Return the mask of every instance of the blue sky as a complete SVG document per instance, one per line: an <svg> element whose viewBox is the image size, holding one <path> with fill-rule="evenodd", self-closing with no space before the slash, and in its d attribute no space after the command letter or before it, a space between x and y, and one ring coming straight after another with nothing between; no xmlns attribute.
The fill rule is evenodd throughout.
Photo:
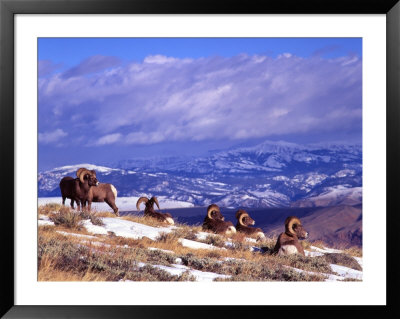
<svg viewBox="0 0 400 319"><path fill-rule="evenodd" d="M237 145L255 144L266 139L285 140L298 143L339 141L361 143L362 77L362 40L358 38L129 38L39 38L38 43L38 91L39 97L38 120L39 170L49 169L57 166L87 162L105 164L129 158L163 155L203 155L212 149L220 149Z"/></svg>

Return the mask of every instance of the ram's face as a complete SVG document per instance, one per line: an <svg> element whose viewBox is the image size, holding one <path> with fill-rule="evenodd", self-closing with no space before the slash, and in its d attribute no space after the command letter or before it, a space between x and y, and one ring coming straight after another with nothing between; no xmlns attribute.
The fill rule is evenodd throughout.
<svg viewBox="0 0 400 319"><path fill-rule="evenodd" d="M294 224L293 227L293 229L295 233L299 239L304 239L308 238L309 234L303 227L301 224Z"/></svg>
<svg viewBox="0 0 400 319"><path fill-rule="evenodd" d="M99 183L97 179L96 174L90 173L92 174L86 174L85 179L89 180L88 181L89 186L97 186Z"/></svg>
<svg viewBox="0 0 400 319"><path fill-rule="evenodd" d="M216 210L213 210L211 213L211 215L212 219L216 220L220 220L224 221L224 216L221 214L222 213Z"/></svg>
<svg viewBox="0 0 400 319"><path fill-rule="evenodd" d="M255 223L255 222L251 217L247 215L248 216L244 216L242 219L243 224L247 226L252 225L256 224Z"/></svg>

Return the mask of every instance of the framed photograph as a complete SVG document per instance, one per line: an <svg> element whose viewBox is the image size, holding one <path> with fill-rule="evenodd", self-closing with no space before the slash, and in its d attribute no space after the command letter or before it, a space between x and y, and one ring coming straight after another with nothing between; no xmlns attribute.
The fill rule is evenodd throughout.
<svg viewBox="0 0 400 319"><path fill-rule="evenodd" d="M345 8L331 0L317 5L308 1L287 3L214 5L205 2L75 1L25 2L1 0L1 138L5 185L5 206L3 239L5 243L3 268L1 314L7 317L152 317L211 313L236 315L252 309L248 306L269 306L268 311L295 314L326 310L326 305L339 315L367 312L382 316L395 315L393 266L394 232L394 196L396 173L399 93L399 4L395 1L350 1ZM282 298L290 290L291 298Z"/></svg>

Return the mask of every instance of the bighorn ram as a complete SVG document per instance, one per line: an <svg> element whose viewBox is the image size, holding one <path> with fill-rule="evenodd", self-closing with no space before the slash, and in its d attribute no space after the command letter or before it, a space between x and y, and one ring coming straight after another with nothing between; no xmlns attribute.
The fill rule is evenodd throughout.
<svg viewBox="0 0 400 319"><path fill-rule="evenodd" d="M99 183L98 186L92 187L91 188L88 194L88 201L91 200L91 202L106 202L113 210L116 215L119 216L119 210L115 203L116 201L117 195L117 191L115 187L111 184L105 183ZM83 207L85 207L86 201L84 204L83 202Z"/></svg>
<svg viewBox="0 0 400 319"><path fill-rule="evenodd" d="M285 232L280 234L278 238L275 246L272 253L282 255L288 255L297 253L301 254L305 256L304 250L302 246L299 241L299 239L303 239L307 238L309 233L304 229L299 219L295 216L291 216L285 219Z"/></svg>
<svg viewBox="0 0 400 319"><path fill-rule="evenodd" d="M145 203L144 217L145 216L149 216L163 222L170 223L168 224L174 225L174 222L170 213L164 213L156 212L154 209L154 204L156 204L158 208L159 209L160 209L159 204L157 198L154 196L149 199L145 197L140 197L137 202L136 205L137 210L140 211L140 205L141 203Z"/></svg>
<svg viewBox="0 0 400 319"><path fill-rule="evenodd" d="M87 200L82 203L84 208L87 202L106 202L113 210L116 215L119 216L119 211L115 203L117 196L117 191L115 187L111 184L107 183L98 183L97 187L91 187L89 191L87 196ZM76 174L78 178L80 174L86 168L79 168ZM90 206L89 209L90 211Z"/></svg>
<svg viewBox="0 0 400 319"><path fill-rule="evenodd" d="M59 184L59 186L61 191L62 199L62 204L65 205L65 202L66 198L72 199L71 200L70 204L72 209L73 207L74 209L74 189L75 179L69 176L65 176L67 177L63 177ZM78 210L79 208L79 202L77 202L78 206Z"/></svg>
<svg viewBox="0 0 400 319"><path fill-rule="evenodd" d="M63 206L65 203L65 199L70 197L71 201L71 206L73 209L73 202L76 201L78 210L80 210L80 204L84 204L85 201L88 201L88 207L90 211L91 204L88 200L88 195L91 188L99 184L96 176L96 172L93 170L90 171L84 168L80 168L77 173L78 178L75 179L69 176L62 178L59 185L61 190L62 200Z"/></svg>
<svg viewBox="0 0 400 319"><path fill-rule="evenodd" d="M265 236L262 230L263 229L251 227L249 226L255 224L254 218L253 220L246 211L242 209L239 209L236 213L235 217L236 217L238 221L236 226L236 230L250 236L256 236L258 240L262 240L265 239Z"/></svg>
<svg viewBox="0 0 400 319"><path fill-rule="evenodd" d="M230 221L224 221L224 218L220 211L219 207L215 204L212 204L208 206L207 210L207 214L204 220L202 227L205 230L209 230L215 233L224 234L228 235L236 233L236 229Z"/></svg>

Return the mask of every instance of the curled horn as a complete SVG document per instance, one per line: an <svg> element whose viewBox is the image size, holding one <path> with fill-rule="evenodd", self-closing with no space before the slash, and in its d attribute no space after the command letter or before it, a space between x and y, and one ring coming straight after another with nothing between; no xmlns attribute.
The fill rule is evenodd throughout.
<svg viewBox="0 0 400 319"><path fill-rule="evenodd" d="M239 209L236 213L235 215L236 219L239 219L240 215L243 214L247 214L247 212L245 210L241 209Z"/></svg>
<svg viewBox="0 0 400 319"><path fill-rule="evenodd" d="M238 222L239 220L239 224L243 225L241 226L246 226L243 222L243 218L246 218L244 217L249 216L248 213L244 212L241 214L240 215Z"/></svg>
<svg viewBox="0 0 400 319"><path fill-rule="evenodd" d="M144 203L142 202L147 203L149 201L148 198L144 197L140 197L137 202L136 205L137 210L140 211L140 207L139 209L141 203Z"/></svg>
<svg viewBox="0 0 400 319"><path fill-rule="evenodd" d="M294 218L291 218L288 224L288 231L293 234L295 234L294 230L293 229L294 224L298 224L301 225L301 224L300 220L296 217L292 217Z"/></svg>
<svg viewBox="0 0 400 319"><path fill-rule="evenodd" d="M84 170L86 170L86 168L79 168L76 173L76 176L79 178L80 173Z"/></svg>
<svg viewBox="0 0 400 319"><path fill-rule="evenodd" d="M84 183L84 179L85 173L86 175L89 171L88 170L83 168L84 169L79 169L79 171L78 169L79 173L78 177L82 183Z"/></svg>
<svg viewBox="0 0 400 319"><path fill-rule="evenodd" d="M157 206L159 210L160 208L157 197L153 196L152 199Z"/></svg>
<svg viewBox="0 0 400 319"><path fill-rule="evenodd" d="M212 219L211 212L215 210L219 211L220 213L220 211L219 207L215 204L213 204L209 206L207 211L207 215L209 219Z"/></svg>

